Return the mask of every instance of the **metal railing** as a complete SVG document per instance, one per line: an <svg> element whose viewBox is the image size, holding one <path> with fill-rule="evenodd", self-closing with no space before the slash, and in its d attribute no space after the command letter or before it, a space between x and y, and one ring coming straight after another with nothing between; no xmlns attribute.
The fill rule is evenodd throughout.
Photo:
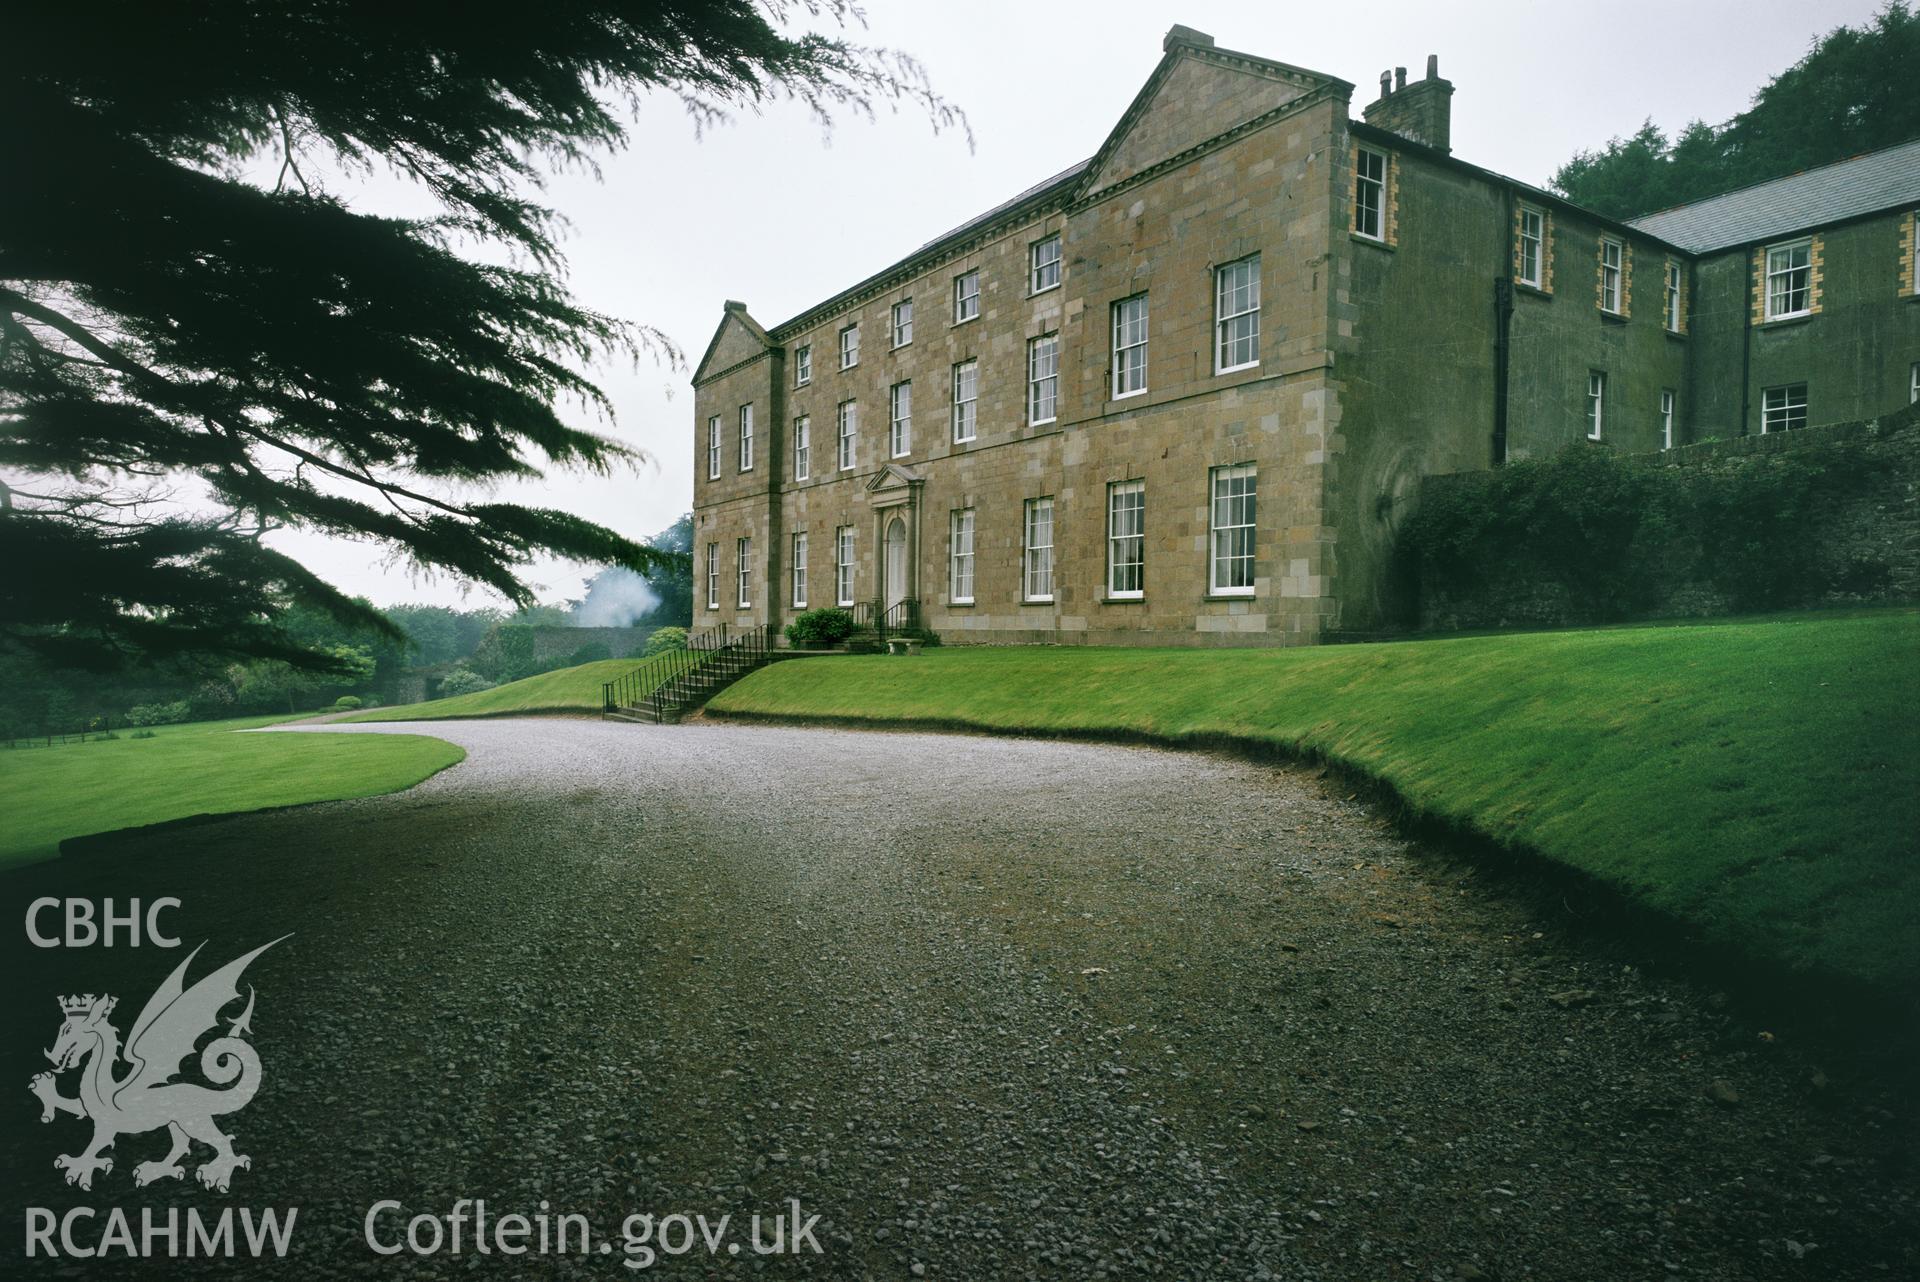
<svg viewBox="0 0 1920 1282"><path fill-rule="evenodd" d="M705 662L693 666L669 679L654 691L647 707L656 722L701 702L719 689L767 662L773 652L773 628L762 625L733 633L728 641Z"/></svg>
<svg viewBox="0 0 1920 1282"><path fill-rule="evenodd" d="M729 626L722 623L689 637L685 649L662 652L632 671L603 684L603 710L610 711L625 708L638 708L659 688L708 662L728 646Z"/></svg>
<svg viewBox="0 0 1920 1282"><path fill-rule="evenodd" d="M663 653L634 671L603 685L603 707L608 712L620 710L645 714L657 723L701 701L730 682L766 663L773 654L773 627L762 625L740 630L721 623L689 639L686 650Z"/></svg>
<svg viewBox="0 0 1920 1282"><path fill-rule="evenodd" d="M920 602L915 598L907 597L888 606L882 598L856 602L849 610L853 617L855 633L872 631L883 642L891 635L922 631L922 616Z"/></svg>
<svg viewBox="0 0 1920 1282"><path fill-rule="evenodd" d="M883 640L890 635L898 635L904 633L919 633L922 629L920 603L916 598L907 597L897 602L883 613L878 631Z"/></svg>

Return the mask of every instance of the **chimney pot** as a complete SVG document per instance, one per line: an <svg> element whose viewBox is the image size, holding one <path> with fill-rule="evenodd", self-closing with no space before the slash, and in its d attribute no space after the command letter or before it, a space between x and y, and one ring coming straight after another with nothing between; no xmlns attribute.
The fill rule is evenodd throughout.
<svg viewBox="0 0 1920 1282"><path fill-rule="evenodd" d="M1396 67L1382 74L1380 98L1365 107L1363 114L1367 124L1390 131L1443 152L1451 151L1450 102L1455 86L1439 77L1437 54L1427 57L1426 80L1409 85L1406 67Z"/></svg>

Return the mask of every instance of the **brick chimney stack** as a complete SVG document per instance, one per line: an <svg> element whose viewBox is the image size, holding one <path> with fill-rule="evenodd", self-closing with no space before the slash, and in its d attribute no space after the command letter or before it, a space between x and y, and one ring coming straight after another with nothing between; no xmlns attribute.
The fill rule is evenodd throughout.
<svg viewBox="0 0 1920 1282"><path fill-rule="evenodd" d="M1367 123L1394 132L1443 152L1450 152L1450 105L1454 85L1439 77L1437 55L1428 55L1425 79L1408 85L1406 68L1402 67L1381 74L1381 97L1365 108L1363 114Z"/></svg>

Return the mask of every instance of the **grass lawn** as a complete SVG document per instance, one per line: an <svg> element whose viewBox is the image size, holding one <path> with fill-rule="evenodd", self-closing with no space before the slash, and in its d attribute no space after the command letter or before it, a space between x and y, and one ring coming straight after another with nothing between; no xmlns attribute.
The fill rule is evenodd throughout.
<svg viewBox="0 0 1920 1282"><path fill-rule="evenodd" d="M545 673L475 693L411 704L377 708L341 719L348 721L385 721L477 718L550 712L601 712L603 704L603 683L641 667L642 659L634 657L602 661Z"/></svg>
<svg viewBox="0 0 1920 1282"><path fill-rule="evenodd" d="M1920 979L1920 612L1883 611L1278 650L1189 650L1059 647L933 649L916 659L883 656L829 657L772 665L718 694L710 714L928 723L987 730L1150 737L1174 743L1229 739L1330 759L1389 784L1413 811L1582 870L1689 925L1710 941L1794 967L1905 987Z"/></svg>
<svg viewBox="0 0 1920 1282"><path fill-rule="evenodd" d="M269 716L153 728L153 738L100 740L59 746L0 750L0 868L53 857L62 839L205 814L233 813L294 804L382 794L405 789L464 758L462 749L425 736L292 734L248 735L229 733L289 719Z"/></svg>

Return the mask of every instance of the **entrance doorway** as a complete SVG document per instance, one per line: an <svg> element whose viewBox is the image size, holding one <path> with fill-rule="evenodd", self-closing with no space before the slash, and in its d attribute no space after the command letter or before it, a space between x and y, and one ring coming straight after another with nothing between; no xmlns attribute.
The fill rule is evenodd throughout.
<svg viewBox="0 0 1920 1282"><path fill-rule="evenodd" d="M907 531L903 520L896 516L889 521L885 534L884 575L885 608L891 609L908 595L907 549Z"/></svg>

